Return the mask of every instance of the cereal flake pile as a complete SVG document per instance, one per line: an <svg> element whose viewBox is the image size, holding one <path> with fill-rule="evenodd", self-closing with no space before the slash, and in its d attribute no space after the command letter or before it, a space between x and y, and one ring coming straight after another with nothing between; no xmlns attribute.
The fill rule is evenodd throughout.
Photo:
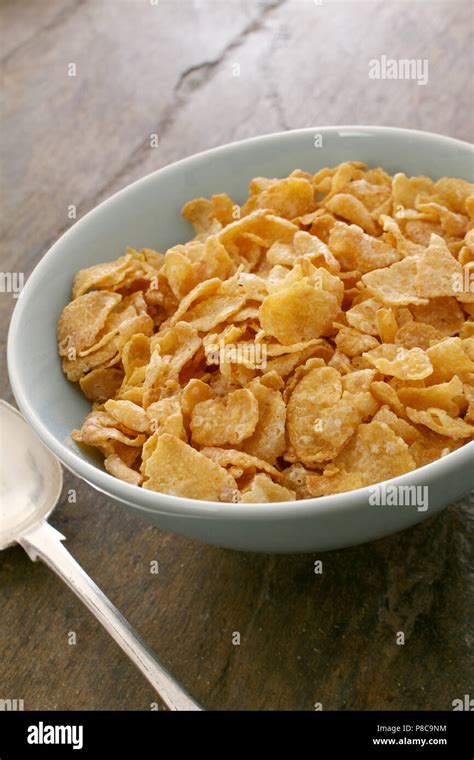
<svg viewBox="0 0 474 760"><path fill-rule="evenodd" d="M254 178L246 202L240 207L226 193L192 200L183 207L183 215L195 228L195 238L163 252L129 249L118 259L77 272L71 297L58 322L59 349L67 379L78 383L93 408L72 439L101 451L107 472L131 484L180 497L229 502L275 502L321 496L355 489L409 472L466 444L474 435L474 186L461 179L395 176L355 161L309 174L298 169L285 179Z"/></svg>

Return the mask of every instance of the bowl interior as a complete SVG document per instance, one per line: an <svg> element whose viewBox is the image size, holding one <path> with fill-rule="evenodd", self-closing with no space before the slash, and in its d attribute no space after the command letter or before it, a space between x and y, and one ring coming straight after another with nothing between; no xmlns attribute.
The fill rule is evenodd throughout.
<svg viewBox="0 0 474 760"><path fill-rule="evenodd" d="M62 372L56 345L56 322L65 304L69 301L73 276L79 269L118 257L128 244L136 248L151 247L163 251L172 245L190 238L193 231L180 215L181 206L190 199L225 191L239 203L246 197L249 179L258 176L277 177L286 175L296 168L314 172L324 166L333 165L345 160L360 160L372 166L382 165L389 173L425 174L435 179L447 175L472 180L473 150L468 144L431 134L390 128L335 127L308 129L256 138L215 149L167 167L127 187L81 219L54 245L29 278L18 300L9 334L9 367L13 390L20 407L41 435L46 430L56 443L56 454L61 445L74 450L77 458L92 463L70 440L70 431L80 425L90 406L77 385L68 382Z"/></svg>

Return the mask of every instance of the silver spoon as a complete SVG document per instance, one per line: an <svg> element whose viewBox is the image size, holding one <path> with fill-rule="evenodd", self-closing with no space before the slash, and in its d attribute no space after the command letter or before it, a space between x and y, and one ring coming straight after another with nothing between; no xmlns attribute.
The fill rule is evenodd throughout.
<svg viewBox="0 0 474 760"><path fill-rule="evenodd" d="M157 691L162 700L170 710L202 710L159 662L153 653L61 543L66 538L48 523L47 519L56 505L62 490L62 470L58 461L37 437L21 414L7 402L0 400L0 425L1 447L0 470L0 551L17 542L22 546L33 561L41 559L69 586L96 617Z"/></svg>

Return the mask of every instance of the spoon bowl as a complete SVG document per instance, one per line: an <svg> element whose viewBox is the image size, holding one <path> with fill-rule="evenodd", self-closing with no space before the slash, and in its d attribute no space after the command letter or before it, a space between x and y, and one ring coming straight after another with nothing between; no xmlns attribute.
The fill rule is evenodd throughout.
<svg viewBox="0 0 474 760"><path fill-rule="evenodd" d="M59 499L63 483L62 469L57 459L42 443L33 432L27 422L18 411L4 401L0 399L0 426L2 445L2 456L0 462L0 551L17 542L23 533L41 520L46 520Z"/></svg>

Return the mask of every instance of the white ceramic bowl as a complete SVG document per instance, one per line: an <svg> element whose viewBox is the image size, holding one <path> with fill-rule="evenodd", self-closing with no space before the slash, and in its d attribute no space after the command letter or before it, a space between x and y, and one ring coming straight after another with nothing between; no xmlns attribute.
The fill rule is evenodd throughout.
<svg viewBox="0 0 474 760"><path fill-rule="evenodd" d="M63 235L38 264L21 293L11 323L8 342L8 361L11 384L19 407L39 436L67 468L99 490L158 527L212 543L237 549L272 552L299 552L329 549L363 542L406 528L437 512L474 487L474 442L438 461L395 479L391 485L429 486L429 508L422 512L415 506L371 506L368 487L334 496L296 502L267 504L224 504L179 498L138 488L116 479L75 447L70 438L70 430L79 427L90 406L77 385L68 382L62 372L56 346L56 323L63 307L69 300L73 276L77 270L119 256L126 245L163 249L190 238L192 231L179 214L183 203L192 198L226 191L239 202L245 198L249 180L255 176L280 177L297 168L312 171L350 159L383 166L390 173L424 174L432 177L455 176L473 180L474 149L469 144L434 134L394 128L353 126L315 128L258 137L207 151L162 169L130 185L94 209ZM314 147L317 134L322 135L322 147Z"/></svg>

